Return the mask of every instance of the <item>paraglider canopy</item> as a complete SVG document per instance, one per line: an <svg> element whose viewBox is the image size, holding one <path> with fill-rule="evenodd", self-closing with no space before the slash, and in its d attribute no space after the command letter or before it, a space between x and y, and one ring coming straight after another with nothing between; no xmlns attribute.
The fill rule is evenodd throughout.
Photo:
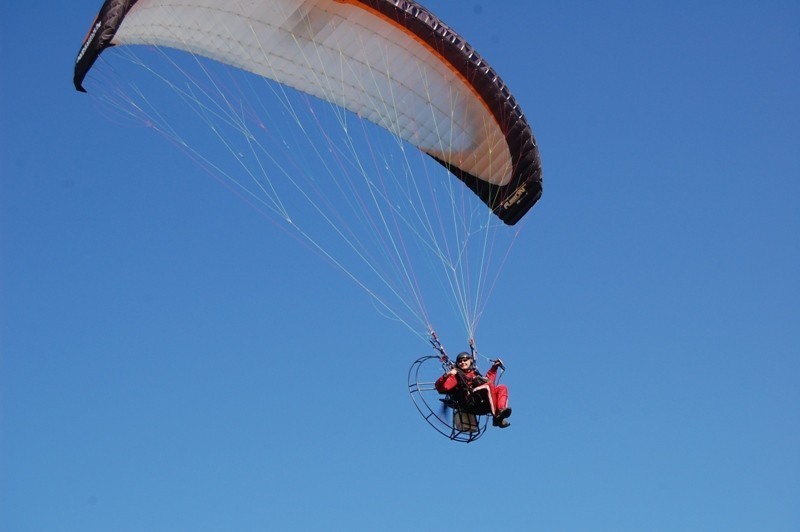
<svg viewBox="0 0 800 532"><path fill-rule="evenodd" d="M264 76L345 108L377 124L427 153L463 182L506 224L515 224L541 197L541 167L538 149L530 127L513 96L498 75L467 42L424 7L411 0L265 0L232 3L227 0L106 0L80 49L75 64L74 83L77 90L84 91L84 79L102 52L110 46L149 44L170 47L206 57Z"/></svg>

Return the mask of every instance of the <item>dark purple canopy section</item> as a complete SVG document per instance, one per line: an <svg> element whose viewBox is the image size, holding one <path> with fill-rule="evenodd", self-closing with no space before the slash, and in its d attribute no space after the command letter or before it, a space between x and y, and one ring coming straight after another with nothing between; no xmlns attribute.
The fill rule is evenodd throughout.
<svg viewBox="0 0 800 532"><path fill-rule="evenodd" d="M84 78L103 50L109 46L125 16L137 0L106 0L91 27L81 47L76 59L73 81L76 89L82 92L86 92L82 85Z"/></svg>

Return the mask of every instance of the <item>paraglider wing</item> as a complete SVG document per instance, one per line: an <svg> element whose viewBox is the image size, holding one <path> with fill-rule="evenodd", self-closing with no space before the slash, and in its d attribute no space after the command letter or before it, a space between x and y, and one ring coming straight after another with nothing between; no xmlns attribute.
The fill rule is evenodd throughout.
<svg viewBox="0 0 800 532"><path fill-rule="evenodd" d="M526 118L499 76L465 40L418 3L406 0L262 0L243 2L224 0L106 0L77 57L74 79L76 89L83 90L83 80L105 47L117 45L145 44L171 47L226 63L274 80L341 106L375 123L426 152L461 180L506 224L515 224L541 197L541 166L536 142Z"/></svg>

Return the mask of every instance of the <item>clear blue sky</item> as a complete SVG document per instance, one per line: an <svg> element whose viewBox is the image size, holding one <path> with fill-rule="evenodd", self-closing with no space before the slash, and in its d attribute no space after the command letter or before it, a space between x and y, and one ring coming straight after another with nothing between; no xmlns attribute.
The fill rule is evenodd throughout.
<svg viewBox="0 0 800 532"><path fill-rule="evenodd" d="M340 272L284 235L157 135L114 122L71 88L73 58L101 1L48 2L33 0L0 4L0 324L0 530L17 531L440 530L462 526L467 530L630 531L795 531L800 529L800 292L800 5L796 2L631 2L429 1L425 4L469 40L500 73L524 108L541 146L546 191L524 227L480 327L479 346L505 359L514 415L509 430L491 431L473 445L453 444L429 429L407 398L406 373L412 360L431 351L420 339L380 315Z"/></svg>

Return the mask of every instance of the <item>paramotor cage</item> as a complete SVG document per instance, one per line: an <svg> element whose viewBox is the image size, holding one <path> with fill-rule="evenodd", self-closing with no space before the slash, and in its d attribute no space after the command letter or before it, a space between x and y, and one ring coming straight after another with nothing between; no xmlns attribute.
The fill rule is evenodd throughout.
<svg viewBox="0 0 800 532"><path fill-rule="evenodd" d="M435 382L438 377L452 368L452 364L445 356L429 355L417 359L411 366L408 376L409 393L414 404L425 420L438 432L451 440L468 443L476 440L486 431L488 418L484 415L478 415L463 411L458 403L449 395L439 393L435 387Z"/></svg>

